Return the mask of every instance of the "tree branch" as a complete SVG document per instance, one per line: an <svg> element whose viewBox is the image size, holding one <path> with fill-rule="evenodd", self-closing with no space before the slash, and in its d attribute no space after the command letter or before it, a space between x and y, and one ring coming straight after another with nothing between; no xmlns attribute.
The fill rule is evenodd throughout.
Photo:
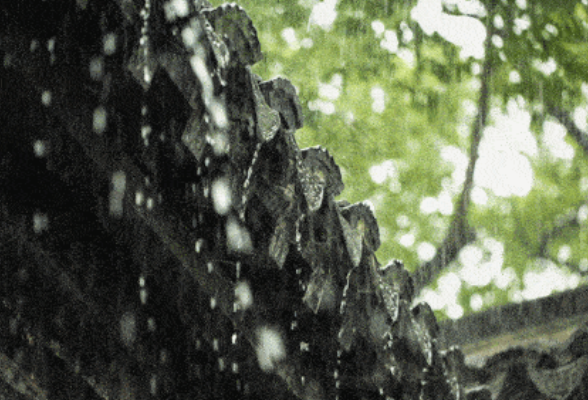
<svg viewBox="0 0 588 400"><path fill-rule="evenodd" d="M548 113L560 122L583 150L585 155L588 156L588 133L583 131L577 126L568 112L556 106L551 105L547 105Z"/></svg>
<svg viewBox="0 0 588 400"><path fill-rule="evenodd" d="M491 40L493 31L492 15L488 15L486 27L488 31L484 46L485 50L485 56L481 76L481 86L478 101L478 111L472 129L472 139L470 149L470 156L463 188L457 203L457 208L455 212L447 234L441 245L437 249L433 259L421 265L414 273L413 277L415 284L415 293L419 293L422 289L433 281L443 269L455 259L462 248L476 239L475 231L468 224L467 220L468 210L471 199L471 192L474 182L474 174L476 163L479 157L479 147L482 137L483 130L486 125L489 107L490 89L492 74Z"/></svg>

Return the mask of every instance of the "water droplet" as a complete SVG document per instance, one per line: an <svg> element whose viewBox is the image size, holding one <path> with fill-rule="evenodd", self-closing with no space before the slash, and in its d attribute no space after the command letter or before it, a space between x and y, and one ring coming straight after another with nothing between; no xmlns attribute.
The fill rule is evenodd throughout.
<svg viewBox="0 0 588 400"><path fill-rule="evenodd" d="M213 311L216 307L217 303L216 297L211 297L210 302L210 307Z"/></svg>
<svg viewBox="0 0 588 400"><path fill-rule="evenodd" d="M304 385L305 385L305 377L303 374L301 377L301 384Z"/></svg>
<svg viewBox="0 0 588 400"><path fill-rule="evenodd" d="M220 372L224 371L225 365L224 359L221 357L219 357L218 360L219 370Z"/></svg>
<svg viewBox="0 0 588 400"><path fill-rule="evenodd" d="M110 56L116 52L116 34L111 32L110 32L103 37L103 51L106 55Z"/></svg>
<svg viewBox="0 0 588 400"><path fill-rule="evenodd" d="M55 49L55 37L51 38L47 41L47 49L49 52L53 52Z"/></svg>
<svg viewBox="0 0 588 400"><path fill-rule="evenodd" d="M126 174L122 171L117 171L113 173L111 180L111 185L112 189L110 193L109 202L109 209L110 215L118 218L122 217L123 209L123 200L125 192L126 186Z"/></svg>
<svg viewBox="0 0 588 400"><path fill-rule="evenodd" d="M226 177L222 177L215 180L212 184L212 195L213 205L216 212L220 215L224 215L228 213L231 207L232 203L232 195L229 181Z"/></svg>
<svg viewBox="0 0 588 400"><path fill-rule="evenodd" d="M272 328L265 326L256 329L257 342L256 353L260 367L264 372L268 372L274 369L275 363L285 358L286 354L285 346L282 338L279 332Z"/></svg>
<svg viewBox="0 0 588 400"><path fill-rule="evenodd" d="M241 281L236 284L235 289L235 303L237 303L240 310L245 310L249 308L253 303L253 296L249 283L245 281Z"/></svg>
<svg viewBox="0 0 588 400"><path fill-rule="evenodd" d="M211 261L207 262L207 269L208 273L212 273L214 270L214 265Z"/></svg>
<svg viewBox="0 0 588 400"><path fill-rule="evenodd" d="M47 214L43 213L35 213L33 216L33 228L34 232L38 234L48 229L48 224L49 222Z"/></svg>
<svg viewBox="0 0 588 400"><path fill-rule="evenodd" d="M143 69L143 78L145 82L145 83L149 84L151 82L152 76L152 72L148 66L146 64Z"/></svg>
<svg viewBox="0 0 588 400"><path fill-rule="evenodd" d="M52 95L50 91L45 91L42 93L41 100L43 105L45 106L49 106L51 103L52 99Z"/></svg>
<svg viewBox="0 0 588 400"><path fill-rule="evenodd" d="M195 249L196 253L200 253L204 244L204 240L201 238L200 238L196 241L195 245Z"/></svg>
<svg viewBox="0 0 588 400"><path fill-rule="evenodd" d="M310 351L309 345L310 344L302 341L300 343L300 351Z"/></svg>
<svg viewBox="0 0 588 400"><path fill-rule="evenodd" d="M184 45L189 48L195 46L198 39L196 35L194 30L190 27L186 27L182 30L181 34Z"/></svg>
<svg viewBox="0 0 588 400"><path fill-rule="evenodd" d="M93 129L97 134L101 134L106 130L107 122L107 114L106 110L103 106L99 106L94 110L93 119Z"/></svg>
<svg viewBox="0 0 588 400"><path fill-rule="evenodd" d="M204 163L205 167L209 167L210 163L210 157L206 157Z"/></svg>
<svg viewBox="0 0 588 400"><path fill-rule="evenodd" d="M146 206L148 210L152 210L154 206L154 199L150 197L147 199Z"/></svg>
<svg viewBox="0 0 588 400"><path fill-rule="evenodd" d="M39 47L39 43L38 40L34 39L31 41L30 50L32 52L33 52Z"/></svg>
<svg viewBox="0 0 588 400"><path fill-rule="evenodd" d="M342 300L340 307L340 314L344 314L345 309L346 305L346 300Z"/></svg>
<svg viewBox="0 0 588 400"><path fill-rule="evenodd" d="M147 301L148 295L147 289L143 288L140 291L140 300L142 305L145 305Z"/></svg>
<svg viewBox="0 0 588 400"><path fill-rule="evenodd" d="M239 260L236 264L236 279L240 279L241 266L241 262Z"/></svg>
<svg viewBox="0 0 588 400"><path fill-rule="evenodd" d="M147 323L148 321L148 328L149 332L154 332L156 329L156 325L155 321L153 317L149 317Z"/></svg>
<svg viewBox="0 0 588 400"><path fill-rule="evenodd" d="M166 364L168 360L168 351L165 349L161 349L160 354L159 360L161 364Z"/></svg>
<svg viewBox="0 0 588 400"><path fill-rule="evenodd" d="M125 346L130 347L133 343L135 341L137 332L136 319L134 313L127 311L121 316L120 323L120 334L121 340Z"/></svg>
<svg viewBox="0 0 588 400"><path fill-rule="evenodd" d="M213 351L218 352L219 350L219 342L218 338L214 338L213 341Z"/></svg>
<svg viewBox="0 0 588 400"><path fill-rule="evenodd" d="M145 125L141 127L141 137L144 139L148 139L148 138L152 131L152 127L149 125Z"/></svg>
<svg viewBox="0 0 588 400"><path fill-rule="evenodd" d="M135 194L135 204L138 206L142 206L142 205L144 201L144 197L143 192L139 191L138 190Z"/></svg>
<svg viewBox="0 0 588 400"><path fill-rule="evenodd" d="M48 149L47 141L45 140L35 140L35 141L33 145L34 153L36 157L41 158L45 157L47 155Z"/></svg>
<svg viewBox="0 0 588 400"><path fill-rule="evenodd" d="M104 72L104 61L103 57L99 56L101 57L94 57L90 62L89 69L90 73L90 77L94 80L101 80L103 76Z"/></svg>
<svg viewBox="0 0 588 400"><path fill-rule="evenodd" d="M155 374L151 376L150 381L150 391L151 395L155 396L157 391L157 374L156 376Z"/></svg>
<svg viewBox="0 0 588 400"><path fill-rule="evenodd" d="M142 275L140 275L139 278L138 283L139 281L139 285L141 288L145 287L145 277Z"/></svg>
<svg viewBox="0 0 588 400"><path fill-rule="evenodd" d="M232 371L235 375L236 374L239 372L239 366L237 362L233 362L232 365Z"/></svg>
<svg viewBox="0 0 588 400"><path fill-rule="evenodd" d="M384 395L384 389L381 387L379 387L379 393L380 395Z"/></svg>
<svg viewBox="0 0 588 400"><path fill-rule="evenodd" d="M143 105L141 109L141 112L142 116L146 116L148 109L146 105Z"/></svg>
<svg viewBox="0 0 588 400"><path fill-rule="evenodd" d="M237 343L238 336L237 333L233 333L231 339L231 341L232 345L236 345Z"/></svg>
<svg viewBox="0 0 588 400"><path fill-rule="evenodd" d="M253 246L251 237L249 232L246 227L241 225L235 217L232 216L227 220L226 227L227 247L230 252L239 252L248 254L253 251Z"/></svg>

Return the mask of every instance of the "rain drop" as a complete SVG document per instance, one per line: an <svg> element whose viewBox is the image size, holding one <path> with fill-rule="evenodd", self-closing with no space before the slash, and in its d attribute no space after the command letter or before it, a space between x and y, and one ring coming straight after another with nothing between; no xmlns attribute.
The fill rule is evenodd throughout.
<svg viewBox="0 0 588 400"><path fill-rule="evenodd" d="M213 351L218 352L219 350L219 342L218 338L214 338L213 341Z"/></svg>
<svg viewBox="0 0 588 400"><path fill-rule="evenodd" d="M113 173L111 180L111 185L112 189L110 193L109 202L109 209L110 215L118 218L122 217L123 209L123 200L125 192L126 186L126 174L122 171L117 171Z"/></svg>
<svg viewBox="0 0 588 400"><path fill-rule="evenodd" d="M93 121L93 129L96 133L101 134L105 131L107 124L107 114L105 109L103 106L99 106L94 110Z"/></svg>
<svg viewBox="0 0 588 400"><path fill-rule="evenodd" d="M90 69L90 75L93 80L98 80L102 79L104 71L104 61L102 57L94 57L90 62L89 71Z"/></svg>
<svg viewBox="0 0 588 400"><path fill-rule="evenodd" d="M232 196L229 181L226 177L222 177L215 180L212 184L212 198L215 211L220 215L224 215L228 213L231 207L232 203Z"/></svg>
<svg viewBox="0 0 588 400"><path fill-rule="evenodd" d="M111 32L111 33L106 34L103 38L103 51L106 55L110 56L116 52L116 34Z"/></svg>
<svg viewBox="0 0 588 400"><path fill-rule="evenodd" d="M274 369L276 363L285 358L286 354L284 342L279 332L272 328L265 326L257 329L256 333L257 339L256 353L259 365L264 372L268 372Z"/></svg>
<svg viewBox="0 0 588 400"><path fill-rule="evenodd" d="M137 191L135 194L135 204L138 206L142 206L144 201L144 196L142 192L141 191Z"/></svg>
<svg viewBox="0 0 588 400"><path fill-rule="evenodd" d="M145 83L149 84L151 81L152 77L152 73L148 66L146 64L143 69L143 74L144 72L143 78L145 82Z"/></svg>
<svg viewBox="0 0 588 400"><path fill-rule="evenodd" d="M226 229L227 247L230 252L239 252L248 254L253 251L253 246L251 237L247 227L241 226L237 219L232 217L227 220Z"/></svg>
<svg viewBox="0 0 588 400"><path fill-rule="evenodd" d="M45 140L36 140L33 145L34 153L36 157L41 158L45 157L47 154L47 141Z"/></svg>
<svg viewBox="0 0 588 400"><path fill-rule="evenodd" d="M143 288L140 291L140 300L142 305L145 305L147 301L148 295L147 289Z"/></svg>
<svg viewBox="0 0 588 400"><path fill-rule="evenodd" d="M195 249L196 253L200 253L204 244L204 240L201 238L200 238L196 241L195 245Z"/></svg>
<svg viewBox="0 0 588 400"><path fill-rule="evenodd" d="M55 49L55 37L51 38L47 41L47 50L52 53Z"/></svg>
<svg viewBox="0 0 588 400"><path fill-rule="evenodd" d="M137 332L136 319L134 313L127 311L122 316L120 320L120 333L121 339L124 345L128 347L132 345L136 338Z"/></svg>
<svg viewBox="0 0 588 400"><path fill-rule="evenodd" d="M224 371L225 366L224 359L221 357L219 357L218 360L219 367L219 371Z"/></svg>
<svg viewBox="0 0 588 400"><path fill-rule="evenodd" d="M160 363L162 364L166 364L168 360L168 353L166 349L162 349L160 352Z"/></svg>
<svg viewBox="0 0 588 400"><path fill-rule="evenodd" d="M148 324L148 328L149 332L154 332L156 329L156 325L155 321L153 317L150 317L147 322Z"/></svg>
<svg viewBox="0 0 588 400"><path fill-rule="evenodd" d="M152 129L150 125L145 125L141 127L141 136L144 140L148 139L152 131Z"/></svg>
<svg viewBox="0 0 588 400"><path fill-rule="evenodd" d="M150 391L151 395L155 396L157 391L157 375L152 375L150 379Z"/></svg>
<svg viewBox="0 0 588 400"><path fill-rule="evenodd" d="M235 289L235 304L237 304L239 309L244 311L250 307L253 303L253 296L249 284L245 281L241 281L236 284Z"/></svg>
<svg viewBox="0 0 588 400"><path fill-rule="evenodd" d="M50 91L45 91L42 93L41 100L43 105L45 106L49 106L51 103L52 99L52 95Z"/></svg>
<svg viewBox="0 0 588 400"><path fill-rule="evenodd" d="M49 222L47 214L43 213L35 213L33 216L33 228L34 232L38 234L48 229L48 224Z"/></svg>
<svg viewBox="0 0 588 400"><path fill-rule="evenodd" d="M147 199L146 206L148 210L152 210L154 205L154 199L150 197Z"/></svg>
<svg viewBox="0 0 588 400"><path fill-rule="evenodd" d="M214 270L214 265L211 261L207 262L207 270L209 274L213 272Z"/></svg>
<svg viewBox="0 0 588 400"><path fill-rule="evenodd" d="M142 288L145 287L145 279L143 275L140 275L138 282L139 282L139 286Z"/></svg>
<svg viewBox="0 0 588 400"><path fill-rule="evenodd" d="M210 307L213 311L216 307L217 303L216 297L211 297L210 302Z"/></svg>
<svg viewBox="0 0 588 400"><path fill-rule="evenodd" d="M232 364L232 371L235 375L236 374L239 372L239 368L238 363L234 362Z"/></svg>

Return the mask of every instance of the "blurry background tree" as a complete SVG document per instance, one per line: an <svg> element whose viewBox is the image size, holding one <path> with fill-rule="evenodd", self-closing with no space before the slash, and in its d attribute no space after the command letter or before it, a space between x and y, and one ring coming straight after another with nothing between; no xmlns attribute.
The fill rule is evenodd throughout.
<svg viewBox="0 0 588 400"><path fill-rule="evenodd" d="M383 242L377 256L384 265L391 258L403 259L409 271L428 263L453 264L420 294L442 317L456 318L501 304L536 298L583 284L588 266L588 138L587 132L588 97L587 1L465 0L330 0L268 1L243 0L239 3L248 11L258 30L266 58L253 68L265 80L281 74L296 84L305 111L305 127L297 133L301 147L319 144L329 149L342 167L346 188L341 197L353 202L368 199L374 204ZM475 235L455 241L452 253L444 243L453 219L475 230Z"/></svg>

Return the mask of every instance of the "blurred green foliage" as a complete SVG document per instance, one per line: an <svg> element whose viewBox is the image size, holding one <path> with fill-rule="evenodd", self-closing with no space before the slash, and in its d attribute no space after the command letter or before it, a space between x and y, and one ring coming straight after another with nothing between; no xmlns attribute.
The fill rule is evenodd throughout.
<svg viewBox="0 0 588 400"><path fill-rule="evenodd" d="M411 18L411 12L418 4L413 0L340 0L335 4L336 18L329 30L313 23L313 8L335 3L310 0L239 0L252 19L258 31L265 58L252 69L265 80L280 75L289 78L298 89L305 116L305 126L296 133L300 147L320 145L328 149L342 169L346 188L341 197L353 202L369 199L374 205L381 231L382 245L377 254L382 264L393 258L402 259L409 270L414 270L423 262L422 255L443 241L460 193L470 149L472 126L477 110L483 59L460 58L460 47L446 40L438 33L427 35L422 26ZM572 287L580 281L588 268L588 227L586 202L588 195L588 155L569 134L564 141L574 149L573 158L552 156L551 142L545 140L545 121L555 121L550 115L550 107L558 107L575 116L580 128L586 129L587 92L588 70L588 16L585 1L464 0L443 2L443 12L447 15L474 18L486 27L493 23L492 51L484 57L491 57L490 86L490 110L506 110L510 100L515 100L530 116L530 128L538 150L518 153L529 160L533 173L533 186L526 195L500 197L489 189L477 188L478 200L469 206L468 223L477 230L479 240L472 245L483 249L479 269L490 256L483 242L490 238L503 245L498 275L511 278L502 281L496 276L486 284L476 285L463 281L455 295L459 305L466 314L481 307L470 296L479 294L483 300L482 309L521 299L527 272L547 263L562 273L563 286ZM453 207L425 213L421 206L427 196L440 202L442 195L451 199ZM574 222L557 229L558 223L569 213L575 213ZM373 180L369 170L376 166L386 176ZM461 275L463 256L450 271ZM468 11L464 6L478 5L477 14ZM461 176L453 174L461 158ZM495 112L491 112L488 124L493 126ZM437 310L442 317L449 307Z"/></svg>

